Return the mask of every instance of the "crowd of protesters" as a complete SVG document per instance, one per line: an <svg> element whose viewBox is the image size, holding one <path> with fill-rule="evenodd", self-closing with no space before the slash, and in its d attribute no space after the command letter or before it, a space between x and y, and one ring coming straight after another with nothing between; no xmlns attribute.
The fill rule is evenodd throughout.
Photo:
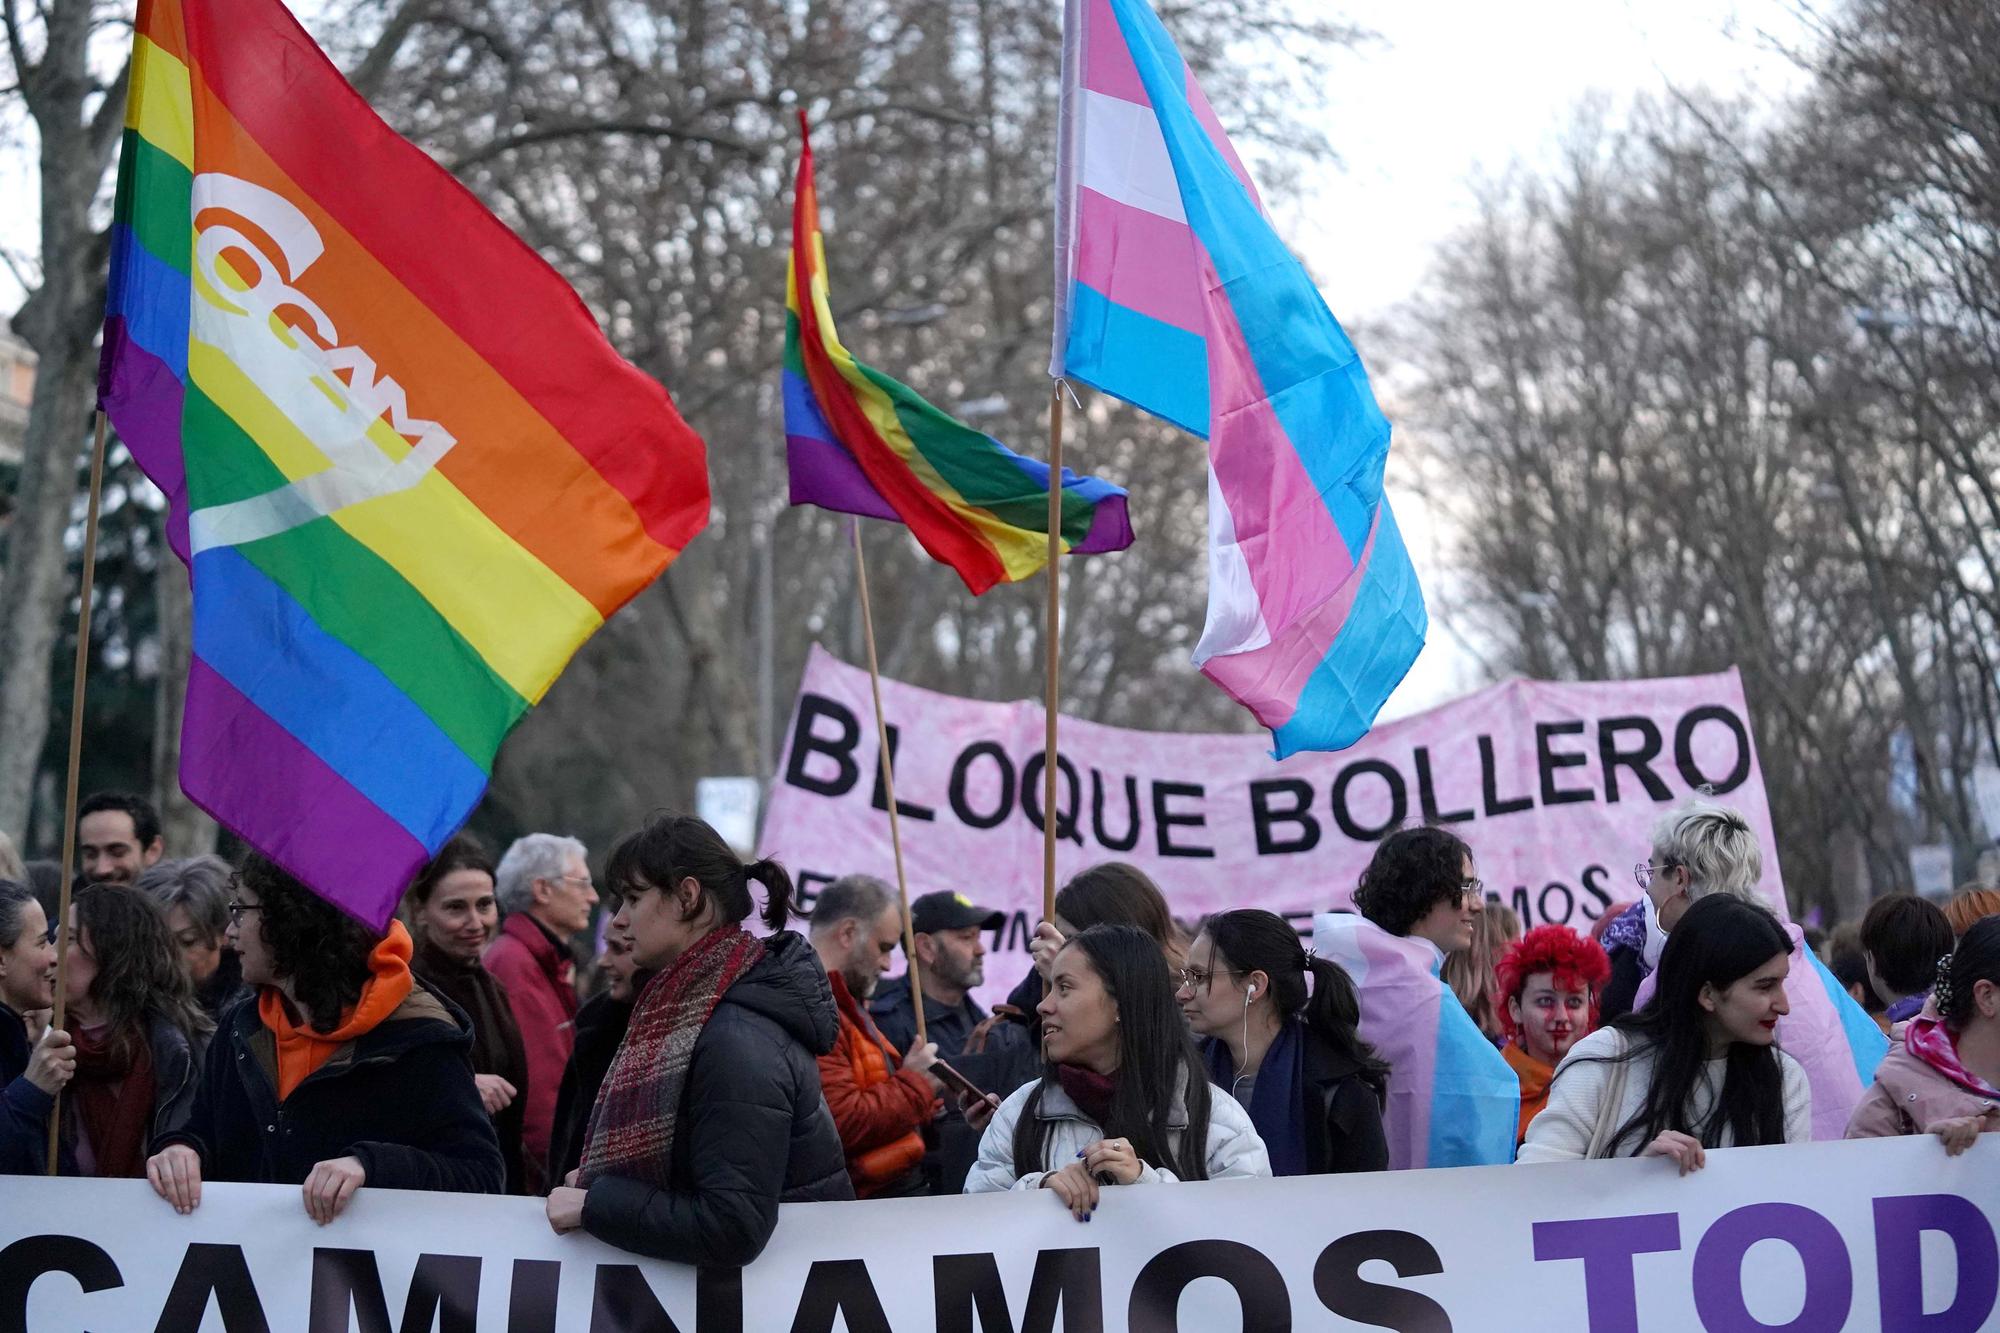
<svg viewBox="0 0 2000 1333"><path fill-rule="evenodd" d="M1310 947L1285 917L1246 907L1183 925L1143 871L1116 862L1087 868L1064 885L1031 941L1032 968L1004 1005L974 999L1004 915L949 887L902 902L891 884L856 873L822 887L808 909L783 866L743 859L700 819L659 815L612 847L600 882L576 839L533 832L497 858L466 833L450 839L411 884L400 917L378 932L345 916L264 856L169 858L152 808L136 797L102 793L82 804L73 893L48 869L0 863L0 1172L65 1174L143 1178L179 1212L197 1210L205 1181L290 1183L322 1223L366 1186L543 1196L550 1226L679 1263L738 1266L762 1251L782 1202L1045 1190L1081 1223L1113 1188L1243 1177L1368 1172L1397 1166L1651 1156L1697 1171L1711 1149L1840 1136L1933 1135L1954 1155L2000 1127L2000 893L1972 888L1942 907L1910 894L1884 896L1818 951L1763 893L1764 850L1735 811L1698 799L1664 815L1634 872L1640 895L1585 934L1559 924L1527 929L1480 884L1473 849L1445 828L1407 827L1381 840L1346 912L1319 917ZM60 953L64 1018L52 1022Z"/></svg>

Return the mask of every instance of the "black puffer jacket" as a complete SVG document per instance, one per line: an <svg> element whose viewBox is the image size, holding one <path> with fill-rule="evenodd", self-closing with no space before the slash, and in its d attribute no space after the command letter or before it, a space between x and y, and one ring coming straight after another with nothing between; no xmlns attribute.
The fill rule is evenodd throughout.
<svg viewBox="0 0 2000 1333"><path fill-rule="evenodd" d="M228 1008L207 1053L192 1113L184 1128L155 1138L153 1152L175 1142L187 1143L200 1154L204 1181L298 1184L322 1161L353 1155L363 1163L367 1185L389 1188L496 1194L504 1188L504 1167L495 1132L478 1094L469 1057L472 1038L469 1019L420 981L390 1017L340 1049L279 1102L275 1038L259 1018L255 992Z"/></svg>
<svg viewBox="0 0 2000 1333"><path fill-rule="evenodd" d="M724 993L694 1046L672 1149L669 1188L662 1189L624 1177L602 1177L589 1185L582 1224L593 1236L634 1253L690 1265L741 1266L757 1258L776 1225L778 1203L853 1199L841 1141L821 1091L816 1058L834 1048L839 1024L827 978L806 938L783 931L766 940L767 954Z"/></svg>

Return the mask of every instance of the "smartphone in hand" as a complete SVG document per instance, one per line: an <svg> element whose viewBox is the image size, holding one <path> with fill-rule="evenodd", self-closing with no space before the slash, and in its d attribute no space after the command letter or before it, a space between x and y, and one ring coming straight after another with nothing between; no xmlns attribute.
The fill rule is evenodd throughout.
<svg viewBox="0 0 2000 1333"><path fill-rule="evenodd" d="M930 1070L949 1088L955 1093L976 1100L982 1099L987 1095L962 1074L945 1061L939 1058L930 1066Z"/></svg>

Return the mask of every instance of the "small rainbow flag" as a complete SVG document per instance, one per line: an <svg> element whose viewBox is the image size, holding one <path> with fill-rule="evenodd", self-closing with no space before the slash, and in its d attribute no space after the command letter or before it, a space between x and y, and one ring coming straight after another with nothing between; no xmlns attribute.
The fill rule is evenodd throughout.
<svg viewBox="0 0 2000 1333"><path fill-rule="evenodd" d="M787 334L783 385L791 502L905 523L930 555L955 569L973 593L1031 576L1047 562L1049 466L1013 453L995 439L939 411L906 386L855 359L839 340L831 310L809 139L803 148L796 182L793 243L787 283ZM1133 541L1124 489L1063 470L1061 536L1070 554L1120 551Z"/></svg>
<svg viewBox="0 0 2000 1333"><path fill-rule="evenodd" d="M140 0L117 194L99 399L137 460L170 498L169 540L190 566L195 624L181 756L181 785L197 804L348 913L380 927L410 879L482 798L500 741L605 619L649 583L707 522L705 450L658 385L618 358L575 293L459 184L372 113L278 0Z"/></svg>

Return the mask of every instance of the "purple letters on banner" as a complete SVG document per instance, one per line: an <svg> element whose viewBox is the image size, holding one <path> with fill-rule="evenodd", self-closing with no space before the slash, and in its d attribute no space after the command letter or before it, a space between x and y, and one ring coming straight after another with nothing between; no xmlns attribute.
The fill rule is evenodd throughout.
<svg viewBox="0 0 2000 1333"><path fill-rule="evenodd" d="M1958 1195L1925 1194L1877 1198L1873 1205L1882 1330L1886 1333L1921 1330L1925 1333L1973 1333L1985 1326L2000 1294L2000 1251L1993 1227L1975 1204ZM1957 1287L1951 1304L1938 1312L1925 1313L1921 1237L1924 1231L1941 1232L1951 1240L1956 1257Z"/></svg>
<svg viewBox="0 0 2000 1333"><path fill-rule="evenodd" d="M1620 1217L1541 1222L1533 1225L1534 1249L1536 1261L1583 1259L1590 1333L1638 1333L1639 1327L1633 1257L1639 1254L1677 1251L1680 1247L1678 1214L1660 1213Z"/></svg>

